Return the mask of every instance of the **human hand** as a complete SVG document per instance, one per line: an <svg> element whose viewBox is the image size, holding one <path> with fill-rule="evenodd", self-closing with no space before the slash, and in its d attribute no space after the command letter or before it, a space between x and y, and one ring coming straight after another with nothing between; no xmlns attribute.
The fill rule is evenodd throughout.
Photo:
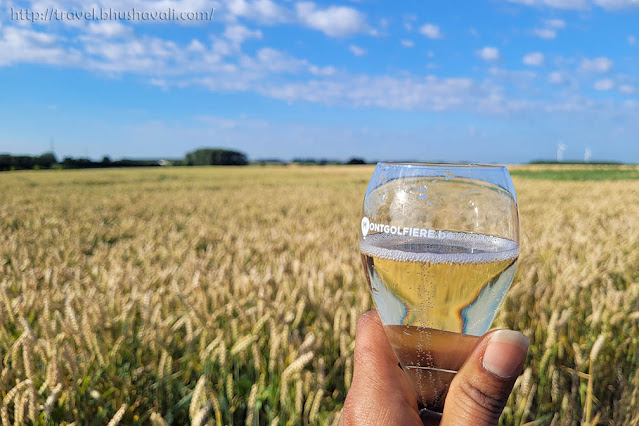
<svg viewBox="0 0 639 426"><path fill-rule="evenodd" d="M345 402L340 421L341 426L360 425L472 425L497 425L516 379L521 372L530 340L521 333L509 330L498 330L488 333L481 338L451 383L442 414L418 409L416 394L407 377L398 366L398 361L387 339L377 312L369 310L358 321L354 360L353 381Z"/></svg>

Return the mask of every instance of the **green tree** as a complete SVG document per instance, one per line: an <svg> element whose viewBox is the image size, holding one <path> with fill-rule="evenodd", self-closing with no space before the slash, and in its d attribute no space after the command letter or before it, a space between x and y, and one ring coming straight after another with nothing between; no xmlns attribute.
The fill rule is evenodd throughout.
<svg viewBox="0 0 639 426"><path fill-rule="evenodd" d="M194 151L187 154L184 161L185 165L189 166L212 165L246 165L248 162L246 155L240 152L231 150L206 148Z"/></svg>

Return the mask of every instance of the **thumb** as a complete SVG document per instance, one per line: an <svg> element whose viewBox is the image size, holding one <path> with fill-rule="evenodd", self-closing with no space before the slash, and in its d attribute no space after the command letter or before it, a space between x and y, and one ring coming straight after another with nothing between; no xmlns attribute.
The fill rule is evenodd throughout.
<svg viewBox="0 0 639 426"><path fill-rule="evenodd" d="M484 336L479 342L451 383L447 398L445 403L441 425L497 425L501 414L505 406L516 379L522 370L529 344L529 339L521 333L509 330L497 330Z"/></svg>
<svg viewBox="0 0 639 426"><path fill-rule="evenodd" d="M363 315L358 322L354 356L354 365L353 380L344 405L339 425L422 425L419 415L416 395L407 377L398 365L398 361L388 340L377 312L371 310Z"/></svg>

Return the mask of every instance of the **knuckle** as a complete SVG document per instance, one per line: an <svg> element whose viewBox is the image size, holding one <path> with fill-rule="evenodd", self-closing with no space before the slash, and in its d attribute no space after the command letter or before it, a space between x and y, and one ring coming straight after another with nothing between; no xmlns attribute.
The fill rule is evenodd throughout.
<svg viewBox="0 0 639 426"><path fill-rule="evenodd" d="M475 383L472 381L467 380L459 384L457 391L461 393L460 401L464 407L459 407L482 417L486 421L497 423L505 405L508 399L509 393L505 391L500 387L487 381L480 384Z"/></svg>

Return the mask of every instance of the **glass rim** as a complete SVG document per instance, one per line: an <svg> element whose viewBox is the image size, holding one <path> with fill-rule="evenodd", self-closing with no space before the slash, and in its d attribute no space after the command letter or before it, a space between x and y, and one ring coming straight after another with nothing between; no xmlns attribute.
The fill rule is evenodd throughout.
<svg viewBox="0 0 639 426"><path fill-rule="evenodd" d="M450 162L452 163L438 162L403 162L383 161L376 164L378 166L399 166L421 168L479 168L502 169L507 169L506 165L496 164L472 163L458 163Z"/></svg>

